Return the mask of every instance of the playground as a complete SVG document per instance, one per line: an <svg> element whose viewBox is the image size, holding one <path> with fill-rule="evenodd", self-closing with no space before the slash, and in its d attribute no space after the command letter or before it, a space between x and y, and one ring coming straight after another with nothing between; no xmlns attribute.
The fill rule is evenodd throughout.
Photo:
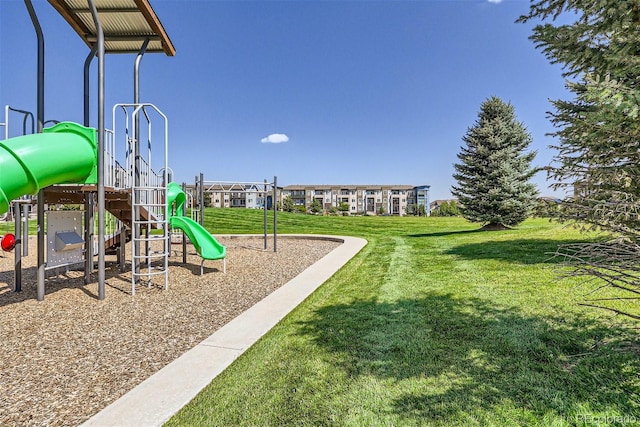
<svg viewBox="0 0 640 427"><path fill-rule="evenodd" d="M84 64L84 106L83 123L45 118L45 35L40 25L38 13L31 0L25 0L25 22L31 21L36 41L37 71L33 74L37 97L35 113L6 103L0 124L4 134L0 142L0 215L6 216L10 210L15 219L15 232L0 236L1 250L14 253L13 291L22 292L22 257L28 254L28 211L36 211L37 235L36 300L43 301L52 277L83 264L85 285L97 279L97 300L106 298L106 256L114 253L121 273L130 270L131 296L140 285L169 287L169 262L174 236L182 242L182 262L186 264L187 238L200 257L200 273L204 274L205 260L221 260L223 275L226 270L226 249L204 226L193 217L204 207L204 200L199 198L200 210L185 193L186 185L174 182L169 160L169 119L158 106L140 100L140 65L146 53L162 53L171 58L177 51L149 2L126 1L117 9L107 2L91 0L84 4L62 0L48 2L76 32L89 48ZM105 58L106 54L133 54L133 100L114 104L109 112L105 99ZM97 71L92 79L91 63L97 61ZM92 92L97 92L97 100L91 101Z"/></svg>
<svg viewBox="0 0 640 427"><path fill-rule="evenodd" d="M130 272L120 273L114 256L107 256L106 279L109 297L102 301L97 300L97 283L84 284L82 271L71 271L48 281L46 303L36 301L34 285L36 276L34 257L24 258L24 290L19 293L9 291L13 273L13 257L6 253L0 257L0 309L0 350L5 357L0 372L3 405L0 409L0 425L77 425L96 413L282 285L339 245L338 242L282 238L277 253L262 250L262 237L223 237L219 239L228 249L227 274L221 274L221 264L209 263L205 265L205 275L200 275L199 256L192 246L189 251L187 264L183 264L181 255L169 257L171 290L167 292L157 286L139 288L134 299L130 294Z"/></svg>
<svg viewBox="0 0 640 427"><path fill-rule="evenodd" d="M45 33L40 26L37 9L30 0L25 0L24 25L34 25L34 51L27 53L38 57L38 67L33 73L37 96L36 111L28 111L20 106L4 104L4 116L0 120L0 216L12 215L15 232L2 234L0 260L0 348L4 362L0 368L0 425L78 425L105 407L339 246L338 242L285 237L276 250L276 216L274 212L272 251L266 250L267 226L264 236L213 236L203 225L204 194L188 194L185 185L173 181L169 155L170 120L160 107L140 99L140 64L145 54L175 55L175 48L148 1L124 1L117 7L100 0L78 1L50 0L50 4L78 34L88 47L84 65L84 95L83 124L45 117ZM132 99L105 106L105 55L130 54L134 71ZM267 180L261 187L265 222L267 215Z"/></svg>

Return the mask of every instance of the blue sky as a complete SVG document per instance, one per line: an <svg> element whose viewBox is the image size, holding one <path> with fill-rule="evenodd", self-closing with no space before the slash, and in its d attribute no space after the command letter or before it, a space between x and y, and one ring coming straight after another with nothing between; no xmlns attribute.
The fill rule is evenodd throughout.
<svg viewBox="0 0 640 427"><path fill-rule="evenodd" d="M547 166L555 152L547 147L555 141L545 134L554 130L545 114L552 109L548 99L568 99L560 66L551 66L530 40L532 24L515 24L515 20L529 9L528 0L315 1L260 1L150 0L176 48L176 57L147 53L141 64L141 100L157 105L169 118L169 160L176 182L191 182L202 172L206 180L263 181L277 175L279 184L386 184L431 185L431 200L451 197L453 167L467 129L475 123L481 102L494 95L512 103L534 140L531 149L538 151L534 166ZM88 47L45 0L33 0L46 38L46 118L82 122L82 73ZM23 0L0 1L0 103L36 112L36 41ZM112 104L133 101L132 71L135 55L108 55L106 61L107 127ZM533 179L543 195L558 195L550 190L542 172Z"/></svg>

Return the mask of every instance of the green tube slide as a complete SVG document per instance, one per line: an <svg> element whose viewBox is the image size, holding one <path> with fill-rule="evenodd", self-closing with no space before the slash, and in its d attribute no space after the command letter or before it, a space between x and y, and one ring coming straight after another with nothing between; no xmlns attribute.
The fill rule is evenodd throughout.
<svg viewBox="0 0 640 427"><path fill-rule="evenodd" d="M95 128L88 128L72 122L62 122L52 127L44 129L43 133L11 138L0 141L0 215L8 210L10 201L23 195L36 194L40 189L56 184L97 184L97 136Z"/></svg>
<svg viewBox="0 0 640 427"><path fill-rule="evenodd" d="M184 206L186 198L185 194L179 184L172 182L167 185L167 201L170 212L174 203L176 215L170 216L169 221L170 227L183 230L194 246L197 252L203 259L212 260L224 259L226 255L226 247L221 244L203 227L198 223L189 218L184 216Z"/></svg>

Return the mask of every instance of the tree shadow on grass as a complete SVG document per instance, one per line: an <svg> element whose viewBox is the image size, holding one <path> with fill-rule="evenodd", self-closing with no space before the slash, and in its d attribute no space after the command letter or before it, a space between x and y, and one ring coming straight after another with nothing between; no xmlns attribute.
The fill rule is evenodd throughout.
<svg viewBox="0 0 640 427"><path fill-rule="evenodd" d="M392 384L403 384L389 392L394 398L384 411L412 425L429 424L453 425L495 423L504 417L504 423L525 425L567 421L571 425L584 407L607 414L637 414L640 385L637 375L640 363L634 353L626 350L632 331L606 325L578 315L540 318L522 315L517 309L494 307L479 299L461 300L445 294L431 294L416 300L401 300L390 303L367 300L324 307L317 310L313 319L301 324L301 333L311 337L314 342L327 350L347 377L392 379ZM595 348L604 338L607 344Z"/></svg>
<svg viewBox="0 0 640 427"><path fill-rule="evenodd" d="M492 259L523 264L554 263L559 263L565 260L561 257L556 257L555 254L559 246L567 243L567 241L551 239L512 239L510 240L497 240L463 244L456 246L445 252L446 254L455 255L469 260L486 259Z"/></svg>
<svg viewBox="0 0 640 427"><path fill-rule="evenodd" d="M488 232L480 227L476 229L468 230L462 230L446 231L426 233L413 234L409 234L408 237L418 238L427 237L442 237L451 235L472 234L470 233Z"/></svg>

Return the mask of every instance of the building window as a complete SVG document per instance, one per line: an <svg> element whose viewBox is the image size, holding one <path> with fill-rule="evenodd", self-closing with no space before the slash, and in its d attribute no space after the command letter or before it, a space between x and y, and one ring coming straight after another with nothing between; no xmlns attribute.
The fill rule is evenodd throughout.
<svg viewBox="0 0 640 427"><path fill-rule="evenodd" d="M370 212L374 211L374 198L367 198L366 201L366 211Z"/></svg>

